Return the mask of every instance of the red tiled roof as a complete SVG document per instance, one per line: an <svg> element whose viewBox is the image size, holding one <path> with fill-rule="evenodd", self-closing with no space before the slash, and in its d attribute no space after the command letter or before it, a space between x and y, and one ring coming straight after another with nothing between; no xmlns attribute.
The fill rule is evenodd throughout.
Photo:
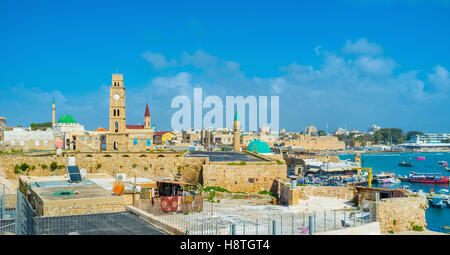
<svg viewBox="0 0 450 255"><path fill-rule="evenodd" d="M108 130L104 128L99 128L95 130L93 131L95 132L107 132Z"/></svg>
<svg viewBox="0 0 450 255"><path fill-rule="evenodd" d="M154 135L162 135L169 132L170 131L157 131L159 132L155 132Z"/></svg>
<svg viewBox="0 0 450 255"><path fill-rule="evenodd" d="M143 116L147 117L150 117L149 108L148 107L148 103L146 106L145 115Z"/></svg>
<svg viewBox="0 0 450 255"><path fill-rule="evenodd" d="M129 129L143 129L144 127L144 125L126 125L126 128Z"/></svg>

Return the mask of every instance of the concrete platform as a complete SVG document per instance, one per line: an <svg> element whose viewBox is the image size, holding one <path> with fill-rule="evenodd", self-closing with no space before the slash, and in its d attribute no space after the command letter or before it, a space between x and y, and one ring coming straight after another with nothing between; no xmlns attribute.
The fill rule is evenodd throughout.
<svg viewBox="0 0 450 255"><path fill-rule="evenodd" d="M43 216L59 216L116 212L125 211L126 208L123 196L117 196L111 191L105 189L91 181L88 180L82 183L68 183L64 176L40 177L21 176L19 180L19 186L22 193L26 193L26 197L38 215Z"/></svg>

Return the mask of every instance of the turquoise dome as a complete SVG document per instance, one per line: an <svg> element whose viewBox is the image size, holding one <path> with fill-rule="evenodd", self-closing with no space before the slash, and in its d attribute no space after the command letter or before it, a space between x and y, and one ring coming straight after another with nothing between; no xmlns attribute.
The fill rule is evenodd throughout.
<svg viewBox="0 0 450 255"><path fill-rule="evenodd" d="M256 152L262 154L272 153L268 144L267 143L257 139L254 139L247 147L247 151L254 152Z"/></svg>
<svg viewBox="0 0 450 255"><path fill-rule="evenodd" d="M74 118L70 115L64 115L58 119L58 123L69 124L75 124L77 123Z"/></svg>

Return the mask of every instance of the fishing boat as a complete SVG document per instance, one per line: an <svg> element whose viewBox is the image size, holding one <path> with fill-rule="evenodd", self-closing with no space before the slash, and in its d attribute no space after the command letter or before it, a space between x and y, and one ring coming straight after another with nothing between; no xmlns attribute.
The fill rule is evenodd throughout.
<svg viewBox="0 0 450 255"><path fill-rule="evenodd" d="M446 161L439 161L438 164L439 166L446 167L448 166L448 162Z"/></svg>
<svg viewBox="0 0 450 255"><path fill-rule="evenodd" d="M426 160L425 156L417 156L416 155L415 160Z"/></svg>
<svg viewBox="0 0 450 255"><path fill-rule="evenodd" d="M395 177L395 173L386 173L382 172L382 173L375 175L374 176L374 182L380 183L382 184L399 183L400 181Z"/></svg>
<svg viewBox="0 0 450 255"><path fill-rule="evenodd" d="M412 172L409 177L410 181L410 182L423 183L445 184L447 184L449 183L449 177L447 176L442 176L442 174L440 173L418 173Z"/></svg>
<svg viewBox="0 0 450 255"><path fill-rule="evenodd" d="M397 165L404 167L413 167L413 165L412 164L408 162L403 161L401 162Z"/></svg>

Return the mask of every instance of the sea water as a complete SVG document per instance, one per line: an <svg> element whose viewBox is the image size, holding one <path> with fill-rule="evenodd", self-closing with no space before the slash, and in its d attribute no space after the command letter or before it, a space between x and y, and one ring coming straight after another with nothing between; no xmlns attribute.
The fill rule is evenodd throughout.
<svg viewBox="0 0 450 255"><path fill-rule="evenodd" d="M415 152L413 153L361 153L361 167L371 167L374 174L385 172L394 172L398 175L406 176L410 174L410 172L425 173L442 173L443 176L450 176L450 172L446 171L444 167L438 165L438 162L443 160L450 162L450 152ZM431 230L438 231L444 226L450 226L450 207L440 208L429 207L426 211L427 228ZM449 189L449 184L429 184L402 182L397 184L379 184L373 183L373 187L396 188L406 185L410 186L410 190L422 190L428 193L432 188L435 193L441 189ZM341 154L338 158L354 160L354 154ZM413 164L413 167L402 167L397 165L403 161ZM425 156L426 160L415 160L415 156Z"/></svg>

